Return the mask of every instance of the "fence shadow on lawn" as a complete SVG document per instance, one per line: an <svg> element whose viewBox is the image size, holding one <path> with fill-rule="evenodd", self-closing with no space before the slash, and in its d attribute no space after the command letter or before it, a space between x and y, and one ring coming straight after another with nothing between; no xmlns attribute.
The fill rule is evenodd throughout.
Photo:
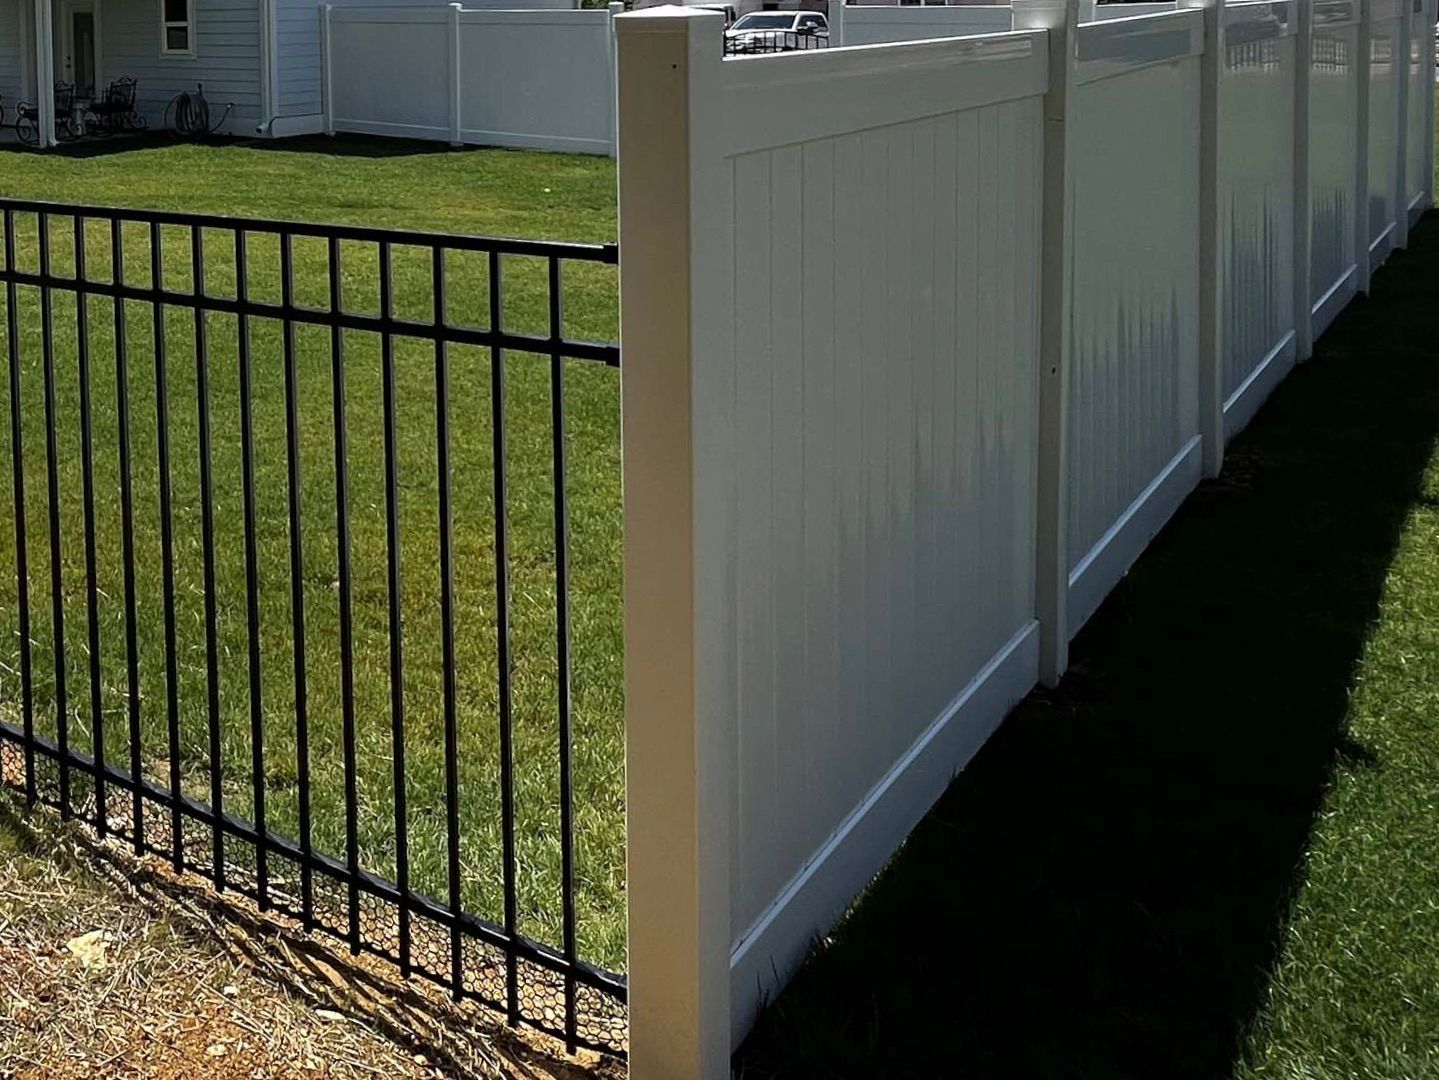
<svg viewBox="0 0 1439 1080"><path fill-rule="evenodd" d="M1263 999L1303 871L1310 832L1335 766L1384 767L1343 730L1348 693L1397 541L1439 432L1439 214L1429 214L1375 280L1372 298L1354 303L1232 448L1222 477L1201 487L1075 642L1072 667L1058 692L1031 694L955 783L847 919L764 1016L736 1060L738 1076L1228 1076Z"/></svg>
<svg viewBox="0 0 1439 1080"><path fill-rule="evenodd" d="M429 156L460 153L482 149L481 147L452 147L447 142L347 134L334 136L320 134L248 140L244 143L247 149L281 151L295 153L317 152L332 156L380 159Z"/></svg>
<svg viewBox="0 0 1439 1080"><path fill-rule="evenodd" d="M103 136L89 136L61 141L57 146L44 149L21 142L11 131L5 131L0 138L0 152L42 155L78 160L90 160L172 145L181 140L162 131L150 130Z"/></svg>

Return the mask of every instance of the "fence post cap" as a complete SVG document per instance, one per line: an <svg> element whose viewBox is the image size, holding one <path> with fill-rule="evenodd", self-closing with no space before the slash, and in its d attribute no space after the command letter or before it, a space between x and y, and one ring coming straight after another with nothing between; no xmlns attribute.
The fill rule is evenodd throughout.
<svg viewBox="0 0 1439 1080"><path fill-rule="evenodd" d="M616 24L622 24L629 32L646 32L673 33L684 32L691 23L706 26L712 23L716 28L722 28L723 16L717 11L674 5L664 5L637 11L630 11L616 16Z"/></svg>
<svg viewBox="0 0 1439 1080"><path fill-rule="evenodd" d="M1076 25L1079 21L1080 0L1012 0L1013 26L1014 30L1057 28Z"/></svg>

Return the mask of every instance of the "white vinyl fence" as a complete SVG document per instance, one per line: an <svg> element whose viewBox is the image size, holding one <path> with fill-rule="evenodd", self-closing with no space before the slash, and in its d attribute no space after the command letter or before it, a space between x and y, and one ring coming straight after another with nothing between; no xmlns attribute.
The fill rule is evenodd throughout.
<svg viewBox="0 0 1439 1080"><path fill-rule="evenodd" d="M1194 484L1200 473L1199 381L1200 269L1199 260L1202 11L1188 11L1078 26L1067 104L1067 207L1073 266L1060 283L1069 323L1058 362L1068 375L1067 444L1052 464L1068 461L1064 476L1055 476L1056 520L1068 523L1040 538L1043 545L1067 536L1061 562L1068 581L1068 615L1055 623L1075 633ZM1062 589L1050 585L1050 595L1063 602Z"/></svg>
<svg viewBox="0 0 1439 1080"><path fill-rule="evenodd" d="M471 144L613 155L615 146L615 91L613 17L621 4L610 10L471 10L456 4L448 6L328 6L323 9L326 131L444 140L454 145Z"/></svg>
<svg viewBox="0 0 1439 1080"><path fill-rule="evenodd" d="M850 46L920 40L1008 31L1012 29L1012 8L1008 5L899 6L889 5L853 5L832 2L829 6L830 46Z"/></svg>
<svg viewBox="0 0 1439 1080"><path fill-rule="evenodd" d="M1007 4L975 4L940 6L855 5L832 2L828 6L831 46L848 46L921 40L1009 31L1014 28L1012 7ZM1177 10L1174 1L1098 4L1091 0L1083 0L1080 9L1080 22L1106 21Z"/></svg>
<svg viewBox="0 0 1439 1080"><path fill-rule="evenodd" d="M1020 0L1011 32L723 61L719 15L672 7L618 18L625 511L631 1062L634 1077L722 1077L758 1006L779 988L1021 695L1064 674L1069 642L1195 485L1222 468L1224 447L1293 364L1433 200L1433 0L1220 3L1081 24L1079 0Z"/></svg>

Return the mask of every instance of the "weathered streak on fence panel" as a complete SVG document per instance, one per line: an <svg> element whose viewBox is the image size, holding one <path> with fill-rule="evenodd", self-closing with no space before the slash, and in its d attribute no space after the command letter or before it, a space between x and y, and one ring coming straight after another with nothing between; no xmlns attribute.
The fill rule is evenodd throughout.
<svg viewBox="0 0 1439 1080"><path fill-rule="evenodd" d="M1369 96L1370 112L1368 150L1369 249L1372 267L1378 267L1395 245L1396 212L1395 201L1398 160L1398 85L1401 69L1398 5L1394 0L1372 0L1371 73Z"/></svg>
<svg viewBox="0 0 1439 1080"><path fill-rule="evenodd" d="M1071 635L1078 630L1198 478L1198 416L1199 66L1172 28L1198 22L1198 12L1080 26L1080 81L1068 122L1077 126L1071 172L1074 223L1073 296L1068 492ZM1093 49L1093 61L1107 77L1085 81L1086 36L1121 25L1155 23L1182 54L1169 62L1157 61L1142 40L1129 56L1117 48Z"/></svg>
<svg viewBox="0 0 1439 1080"><path fill-rule="evenodd" d="M1331 0L1316 6L1310 87L1311 265L1310 291L1314 336L1321 333L1356 290L1355 257L1355 166L1358 99L1357 62L1358 34L1358 0Z"/></svg>
<svg viewBox="0 0 1439 1080"><path fill-rule="evenodd" d="M1219 211L1221 295L1224 313L1222 355L1226 437L1231 437L1242 428L1295 360L1293 263L1295 185L1294 152L1296 39L1287 4L1240 4L1224 9L1228 25L1220 119Z"/></svg>

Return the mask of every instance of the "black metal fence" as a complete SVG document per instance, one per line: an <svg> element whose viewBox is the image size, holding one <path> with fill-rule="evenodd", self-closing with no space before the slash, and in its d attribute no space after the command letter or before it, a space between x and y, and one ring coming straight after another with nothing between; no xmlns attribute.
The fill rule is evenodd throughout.
<svg viewBox="0 0 1439 1080"><path fill-rule="evenodd" d="M47 804L133 846L347 944L576 1045L624 1053L625 979L581 959L577 939L566 366L617 368L618 349L572 331L564 302L570 278L616 266L616 248L0 200L14 521L13 638L0 706L0 778L30 805ZM510 354L526 365L527 439L547 440L548 548L535 559L552 600L543 647L554 759L527 806L542 824L525 832L558 832L560 910L553 942L525 933L517 838L517 775L534 772L516 741L511 439L518 414L506 404ZM455 577L487 545L494 573L484 624L493 630L489 688L460 701ZM488 842L465 849L460 807L473 780L461 752L461 711L491 719L498 790L473 811ZM488 461L486 535L455 548L456 454L482 426ZM367 453L375 458L374 543L357 552L352 467ZM355 354L373 349L379 417L346 397ZM489 874L497 880L503 911L473 911L469 879ZM506 291L513 271L527 292L523 326L509 327ZM388 648L356 666L357 603L366 617L364 633ZM402 586L403 521L424 525ZM215 402L229 398L234 437L216 437ZM460 318L451 288L458 275L479 316ZM463 401L452 392L453 353L467 351ZM397 416L429 411L421 447ZM302 397L327 381L328 410L305 409ZM357 601L356 566L372 563L374 587ZM378 280L374 301L352 301L354 282ZM405 680L411 663L437 674L417 689ZM177 475L192 468L193 487L177 495ZM434 611L413 587L428 576ZM318 470L312 446L323 434L325 468ZM176 439L195 449L182 471ZM409 627L428 618L438 641ZM422 853L436 869L417 881ZM236 468L217 477L217 454ZM422 460L425 482L404 466Z"/></svg>
<svg viewBox="0 0 1439 1080"><path fill-rule="evenodd" d="M829 44L828 36L811 30L795 31L761 31L727 34L724 40L724 55L729 56L762 55L827 48Z"/></svg>

